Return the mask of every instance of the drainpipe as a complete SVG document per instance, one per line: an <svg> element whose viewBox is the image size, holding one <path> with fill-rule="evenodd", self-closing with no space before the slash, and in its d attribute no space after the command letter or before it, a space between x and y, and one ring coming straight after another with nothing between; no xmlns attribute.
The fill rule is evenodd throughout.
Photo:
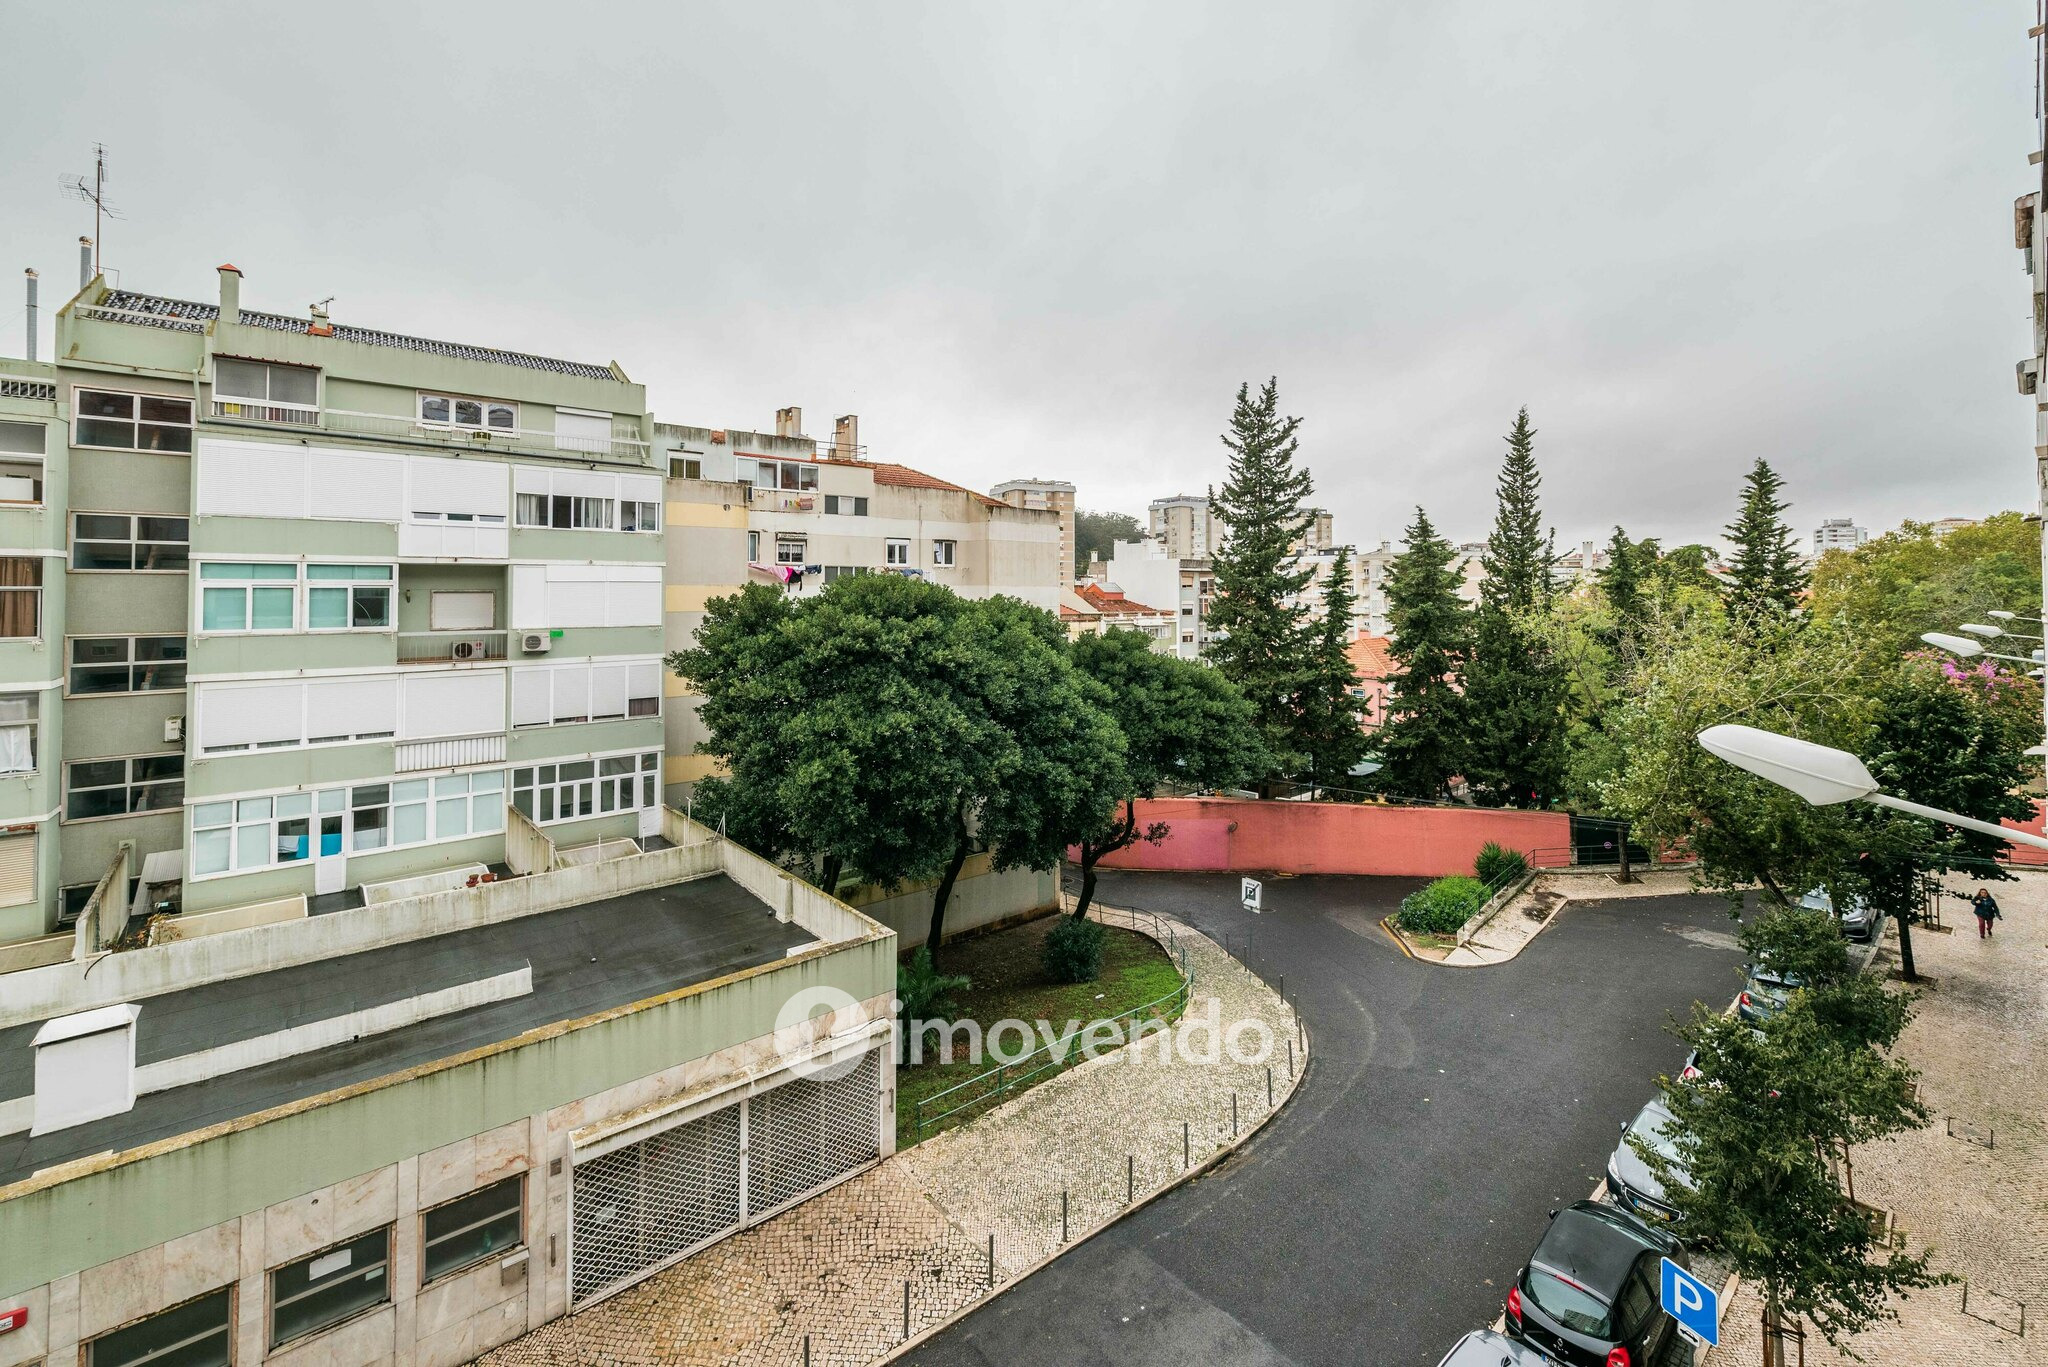
<svg viewBox="0 0 2048 1367"><path fill-rule="evenodd" d="M79 273L80 271L79 288L82 293L90 284L95 274L93 267L93 240L88 237L82 236L78 239L80 250Z"/></svg>
<svg viewBox="0 0 2048 1367"><path fill-rule="evenodd" d="M26 342L25 357L30 362L36 361L38 324L38 271L28 267L25 271L26 295Z"/></svg>

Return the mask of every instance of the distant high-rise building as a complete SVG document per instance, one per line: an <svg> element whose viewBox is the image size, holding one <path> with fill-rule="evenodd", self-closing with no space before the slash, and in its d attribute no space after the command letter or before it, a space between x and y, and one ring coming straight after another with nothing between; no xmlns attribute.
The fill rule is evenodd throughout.
<svg viewBox="0 0 2048 1367"><path fill-rule="evenodd" d="M1937 541L1942 540L1957 530L1978 525L1978 519L1959 517L1947 517L1929 524L1929 529L1932 535Z"/></svg>
<svg viewBox="0 0 2048 1367"><path fill-rule="evenodd" d="M1222 541L1225 529L1206 496L1178 495L1154 500L1148 506L1150 535L1164 544L1169 557L1174 559L1205 560L1211 557Z"/></svg>
<svg viewBox="0 0 2048 1367"><path fill-rule="evenodd" d="M1018 479L999 484L991 491L993 496L1014 507L1055 511L1059 514L1061 533L1061 555L1058 583L1063 590L1072 586L1074 577L1076 488L1073 484L1061 481L1030 479Z"/></svg>
<svg viewBox="0 0 2048 1367"><path fill-rule="evenodd" d="M1851 550L1865 543L1869 537L1867 529L1854 523L1852 517L1825 518L1814 534L1813 553L1817 556L1829 549L1840 549Z"/></svg>

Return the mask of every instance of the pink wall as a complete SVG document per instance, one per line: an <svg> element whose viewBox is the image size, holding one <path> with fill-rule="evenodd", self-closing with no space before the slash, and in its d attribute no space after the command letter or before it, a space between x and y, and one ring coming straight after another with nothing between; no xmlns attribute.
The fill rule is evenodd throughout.
<svg viewBox="0 0 2048 1367"><path fill-rule="evenodd" d="M2032 866L2048 864L2048 851L2032 846L2013 844L2008 847L2007 861L2014 864ZM2007 820L2000 823L2005 826L2039 835L2044 834L2044 810L2048 810L2048 806L2037 800L2034 817L2024 823Z"/></svg>
<svg viewBox="0 0 2048 1367"><path fill-rule="evenodd" d="M1569 864L1570 819L1560 813L1203 798L1142 800L1138 805L1138 822L1167 821L1172 830L1159 846L1140 843L1102 861L1104 867L1182 870L1429 876L1471 873L1478 850L1489 841L1530 854L1538 865Z"/></svg>

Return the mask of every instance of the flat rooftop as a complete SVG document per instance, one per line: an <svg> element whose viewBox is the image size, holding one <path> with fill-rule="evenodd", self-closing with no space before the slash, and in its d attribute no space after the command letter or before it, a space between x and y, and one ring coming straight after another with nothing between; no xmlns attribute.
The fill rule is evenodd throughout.
<svg viewBox="0 0 2048 1367"><path fill-rule="evenodd" d="M816 938L795 924L778 921L768 906L721 873L580 906L139 999L137 1066L143 1066L532 966L532 992L178 1088L141 1095L127 1113L34 1137L24 1132L0 1137L0 1185L14 1183L45 1167L104 1152L125 1150L510 1039L535 1028L582 1017L777 960ZM0 1101L33 1092L33 1038L41 1021L0 1029Z"/></svg>

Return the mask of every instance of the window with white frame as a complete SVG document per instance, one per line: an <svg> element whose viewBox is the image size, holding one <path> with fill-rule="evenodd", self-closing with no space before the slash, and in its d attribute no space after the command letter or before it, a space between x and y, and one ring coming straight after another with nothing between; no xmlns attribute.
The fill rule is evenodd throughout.
<svg viewBox="0 0 2048 1367"><path fill-rule="evenodd" d="M747 558L749 562L756 563L760 562L760 550L761 534L757 531L748 531L747 536Z"/></svg>
<svg viewBox="0 0 2048 1367"><path fill-rule="evenodd" d="M693 457L670 457L669 478L699 480L703 479L703 466L701 458Z"/></svg>
<svg viewBox="0 0 2048 1367"><path fill-rule="evenodd" d="M657 806L660 754L638 753L524 767L512 770L512 804L537 824L546 825Z"/></svg>
<svg viewBox="0 0 2048 1367"><path fill-rule="evenodd" d="M515 525L522 527L562 529L616 530L653 534L661 529L661 477L654 475L627 475L579 469L554 470L543 467L521 465L514 469Z"/></svg>
<svg viewBox="0 0 2048 1367"><path fill-rule="evenodd" d="M305 367L218 357L214 361L214 416L283 423L314 424L318 419L318 370Z"/></svg>
<svg viewBox="0 0 2048 1367"><path fill-rule="evenodd" d="M622 499L619 506L619 529L628 532L652 533L661 531L661 505L657 502Z"/></svg>
<svg viewBox="0 0 2048 1367"><path fill-rule="evenodd" d="M137 514L73 513L70 567L73 571L100 572L185 572L189 553L189 522L187 518Z"/></svg>
<svg viewBox="0 0 2048 1367"><path fill-rule="evenodd" d="M614 500L601 497L520 493L517 497L517 526L534 528L612 530L614 523Z"/></svg>
<svg viewBox="0 0 2048 1367"><path fill-rule="evenodd" d="M911 559L911 544L908 539L898 538L888 538L885 542L885 564L889 566L909 566Z"/></svg>
<svg viewBox="0 0 2048 1367"><path fill-rule="evenodd" d="M318 854L340 854L346 844L358 850L396 848L495 833L503 829L505 776L500 770L194 804L192 808L191 870L196 878L302 863ZM316 845L316 827L323 815L346 829L346 835L331 835Z"/></svg>
<svg viewBox="0 0 2048 1367"><path fill-rule="evenodd" d="M645 661L593 661L559 665L516 668L512 671L512 719L514 728L659 716L661 687L659 662Z"/></svg>
<svg viewBox="0 0 2048 1367"><path fill-rule="evenodd" d="M81 447L189 454L193 448L194 411L192 399L117 391L79 388L74 389L74 418L73 445Z"/></svg>
<svg viewBox="0 0 2048 1367"><path fill-rule="evenodd" d="M742 482L749 482L759 489L779 489L787 491L815 491L818 486L819 467L815 464L758 458L753 461L753 475L749 481L743 465L739 473Z"/></svg>
<svg viewBox="0 0 2048 1367"><path fill-rule="evenodd" d="M805 561L806 538L802 536L788 535L778 535L776 539L776 552L775 563L785 565L801 565Z"/></svg>
<svg viewBox="0 0 2048 1367"><path fill-rule="evenodd" d="M956 565L957 545L956 540L933 540L933 565L938 566L950 567Z"/></svg>
<svg viewBox="0 0 2048 1367"><path fill-rule="evenodd" d="M41 424L0 419L0 504L36 505L42 503L45 451L45 427Z"/></svg>
<svg viewBox="0 0 2048 1367"><path fill-rule="evenodd" d="M66 765L66 820L77 821L163 810L174 810L183 804L184 757L177 753L75 761Z"/></svg>
<svg viewBox="0 0 2048 1367"><path fill-rule="evenodd" d="M37 732L39 694L32 692L0 694L0 776L34 772L37 766Z"/></svg>
<svg viewBox="0 0 2048 1367"><path fill-rule="evenodd" d="M186 639L182 636L117 636L113 637L80 637L71 639L67 692L72 696L182 690L186 682Z"/></svg>
<svg viewBox="0 0 2048 1367"><path fill-rule="evenodd" d="M0 639L34 639L40 636L40 614L43 562L40 557L0 556Z"/></svg>
<svg viewBox="0 0 2048 1367"><path fill-rule="evenodd" d="M864 496L833 495L828 493L824 498L824 513L832 515L842 515L867 516L869 499Z"/></svg>
<svg viewBox="0 0 2048 1367"><path fill-rule="evenodd" d="M514 431L518 429L518 408L514 403L423 392L419 396L419 418L423 425L464 429Z"/></svg>
<svg viewBox="0 0 2048 1367"><path fill-rule="evenodd" d="M207 561L200 564L200 628L208 634L309 631L382 631L393 627L393 567L387 564L369 564Z"/></svg>

